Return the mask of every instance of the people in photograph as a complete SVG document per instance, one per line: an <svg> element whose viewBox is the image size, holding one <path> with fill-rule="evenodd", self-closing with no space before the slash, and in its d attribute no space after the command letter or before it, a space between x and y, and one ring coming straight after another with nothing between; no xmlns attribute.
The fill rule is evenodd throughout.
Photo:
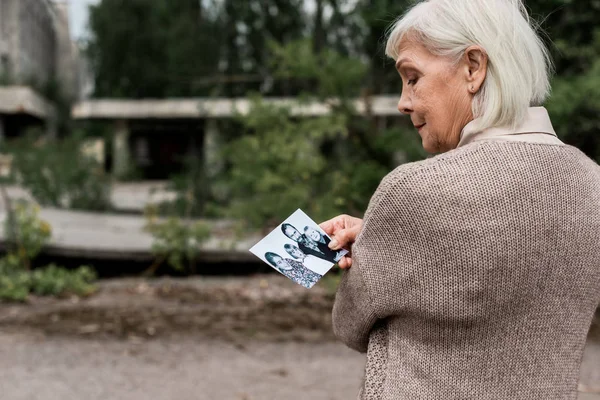
<svg viewBox="0 0 600 400"><path fill-rule="evenodd" d="M299 232L295 227L287 223L283 223L281 228L284 235L298 243L299 249L305 254L320 258L330 262L335 263L342 257L343 253L342 251L330 249L326 244L318 242Z"/></svg>
<svg viewBox="0 0 600 400"><path fill-rule="evenodd" d="M551 55L523 0L420 0L395 21L389 32L385 53L393 59L403 87L397 107L416 128L424 149L435 156L396 167L381 181L361 219L343 214L319 225L331 238L331 248L350 248L353 252L338 262L345 271L336 293L332 319L335 335L353 349L367 353L359 399L482 400L576 400L580 366L586 339L600 300L600 167L582 151L561 141L554 130L548 111L542 106L550 92ZM573 124L571 133L576 135L580 125ZM349 194L358 188L347 187Z"/></svg>
<svg viewBox="0 0 600 400"><path fill-rule="evenodd" d="M267 252L265 255L265 259L274 267L284 275L296 282L307 288L310 288L323 276L316 273L305 267L302 262L292 259L284 258L277 254L272 252Z"/></svg>
<svg viewBox="0 0 600 400"><path fill-rule="evenodd" d="M304 226L304 234L311 239L318 243L322 243L326 245L328 245L330 241L330 240L326 235L322 235L318 230L308 226Z"/></svg>
<svg viewBox="0 0 600 400"><path fill-rule="evenodd" d="M309 257L305 254L296 246L292 244L285 244L284 247L287 253L295 259L303 263L305 267L309 269L318 274L323 275L331 269L332 265L329 261L314 257Z"/></svg>
<svg viewBox="0 0 600 400"><path fill-rule="evenodd" d="M285 251L291 256L295 259L298 260L303 263L307 255L303 252L296 246L291 244L285 244L284 247Z"/></svg>

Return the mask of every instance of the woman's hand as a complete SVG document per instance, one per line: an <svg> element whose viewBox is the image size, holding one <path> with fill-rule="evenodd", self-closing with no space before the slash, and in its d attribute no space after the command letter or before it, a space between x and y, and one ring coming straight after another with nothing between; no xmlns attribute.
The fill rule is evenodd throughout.
<svg viewBox="0 0 600 400"><path fill-rule="evenodd" d="M363 221L362 219L345 215L341 215L320 224L320 226L332 239L328 246L333 250L337 250L344 248L351 250L351 247L359 233L362 227ZM349 268L352 264L351 252L340 259L338 263L342 269Z"/></svg>

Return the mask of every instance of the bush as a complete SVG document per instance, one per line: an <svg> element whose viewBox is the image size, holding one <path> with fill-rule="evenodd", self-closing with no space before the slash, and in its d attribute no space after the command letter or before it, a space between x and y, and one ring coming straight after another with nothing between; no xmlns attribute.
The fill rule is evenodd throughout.
<svg viewBox="0 0 600 400"><path fill-rule="evenodd" d="M94 292L95 288L92 283L96 278L95 272L89 267L84 266L72 271L52 264L39 269L31 270L31 263L51 238L51 228L49 224L39 218L39 208L29 204L20 202L10 209L5 228L8 247L8 252L6 256L0 259L0 300L17 301L25 301L30 293L55 296L72 295L86 296Z"/></svg>
<svg viewBox="0 0 600 400"><path fill-rule="evenodd" d="M172 217L159 221L156 216L156 211L153 207L146 208L146 215L147 221L146 230L150 232L154 238L152 246L152 252L156 259L155 263L151 266L147 272L153 274L159 266L165 262L172 268L178 271L182 271L195 272L194 261L199 252L200 244L210 237L210 228L206 223L200 222L189 222L177 217Z"/></svg>
<svg viewBox="0 0 600 400"><path fill-rule="evenodd" d="M202 160L200 156L196 154L192 154L184 157L184 172L171 175L167 189L175 193L175 199L159 204L157 211L162 215L172 215L184 218L197 217L205 215L205 206L209 194L207 181Z"/></svg>
<svg viewBox="0 0 600 400"><path fill-rule="evenodd" d="M14 246L18 260L27 269L29 269L31 261L38 255L51 236L51 227L46 221L42 220L38 217L39 211L39 207L30 205L23 202L17 202L14 208L12 216L13 220L7 217L5 229L7 238L10 245Z"/></svg>
<svg viewBox="0 0 600 400"><path fill-rule="evenodd" d="M96 274L93 269L87 266L82 266L75 270L67 270L54 264L51 264L43 268L34 270L31 275L31 292L41 296L58 296L71 295L86 296L91 294L96 290L92 283L96 278Z"/></svg>
<svg viewBox="0 0 600 400"><path fill-rule="evenodd" d="M259 97L254 97L249 112L238 118L241 133L225 146L223 157L228 187L226 201L222 202L228 216L244 222L247 229L268 229L277 225L299 207L318 222L341 213L361 215L367 207L370 198L384 176L402 162L422 160L426 155L415 132L400 124L387 128L367 110L366 117L359 116L353 99L360 94L368 99L368 93L359 93L366 76L365 66L361 60L328 50L316 52L310 42L298 41L281 46L273 44L273 67L279 77L297 77L315 82L310 92L300 99L309 103L316 101L329 105L330 114L312 117L297 117L289 107L279 107L265 102Z"/></svg>
<svg viewBox="0 0 600 400"><path fill-rule="evenodd" d="M82 151L83 138L76 135L60 140L47 140L33 132L25 137L13 140L6 150L13 155L12 174L11 180L27 188L38 202L43 205L62 208L96 211L107 210L111 208L110 197L110 178L103 172L103 167L98 161L87 155Z"/></svg>
<svg viewBox="0 0 600 400"><path fill-rule="evenodd" d="M315 118L295 120L288 108L271 106L260 99L255 99L251 111L242 120L247 134L232 142L226 146L225 156L230 165L228 173L231 196L227 215L245 222L249 228L256 228L276 225L298 208L302 208L309 215L317 219L342 211L330 198L329 166L327 158L320 152L320 144L327 140L337 140L346 134L346 121L344 115L336 114Z"/></svg>
<svg viewBox="0 0 600 400"><path fill-rule="evenodd" d="M10 254L5 257L0 259L0 300L19 301L25 301L29 295L31 280L31 276L29 272L22 267L17 256L13 254Z"/></svg>
<svg viewBox="0 0 600 400"><path fill-rule="evenodd" d="M49 240L51 236L51 227L47 222L39 218L39 207L20 201L13 205L5 222L5 230L7 241L9 248L10 265L14 266L21 265L24 269L29 270L31 265L31 261L39 254L43 247Z"/></svg>

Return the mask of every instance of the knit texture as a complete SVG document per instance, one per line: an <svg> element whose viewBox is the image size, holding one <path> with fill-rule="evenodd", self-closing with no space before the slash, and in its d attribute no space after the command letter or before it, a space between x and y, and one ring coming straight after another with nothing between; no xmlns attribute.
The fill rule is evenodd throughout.
<svg viewBox="0 0 600 400"><path fill-rule="evenodd" d="M384 178L369 204L361 231L353 247L353 266L343 274L333 310L333 324L336 335L350 347L367 354L364 383L358 398L372 400L436 400L469 399L561 400L576 399L580 360L594 311L600 302L600 167L576 148L570 146L504 141L479 141L424 161L402 165Z"/></svg>

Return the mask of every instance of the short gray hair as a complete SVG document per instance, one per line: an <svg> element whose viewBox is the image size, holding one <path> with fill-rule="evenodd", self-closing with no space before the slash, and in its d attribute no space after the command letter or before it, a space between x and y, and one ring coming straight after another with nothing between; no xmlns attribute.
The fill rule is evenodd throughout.
<svg viewBox="0 0 600 400"><path fill-rule="evenodd" d="M408 34L411 39L415 39L428 49L433 54L450 57L457 63L469 46L478 45L482 47L488 56L488 64L487 75L482 87L475 96L472 107L474 118L479 118L478 130L498 126L516 127L523 121L528 107L542 105L550 93L550 85L549 78L553 70L552 60L546 47L536 32L539 27L533 26L522 0L427 0L418 3L396 21L390 28L387 35L386 55L397 60L400 41Z"/></svg>

